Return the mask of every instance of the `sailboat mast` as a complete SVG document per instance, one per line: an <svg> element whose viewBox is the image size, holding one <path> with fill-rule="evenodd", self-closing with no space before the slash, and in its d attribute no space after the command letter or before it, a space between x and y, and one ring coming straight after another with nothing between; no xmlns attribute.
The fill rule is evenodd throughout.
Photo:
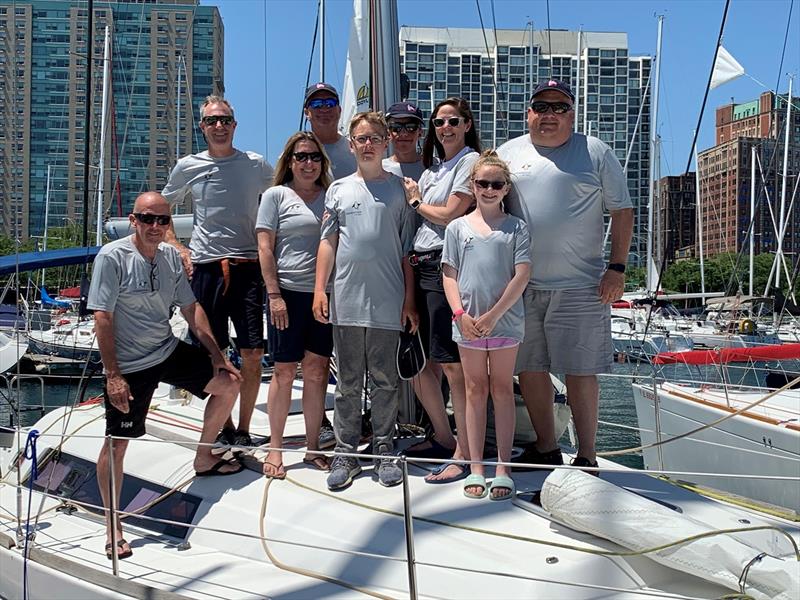
<svg viewBox="0 0 800 600"><path fill-rule="evenodd" d="M786 101L787 108L786 111L784 149L783 162L782 185L779 221L779 230L776 255L775 260L777 264L775 289L780 289L781 269L784 261L783 254L783 239L785 235L786 223L785 207L786 203L787 179L789 166L788 162L791 124L791 106L793 77L790 73L789 78L788 94Z"/></svg>
<svg viewBox="0 0 800 600"><path fill-rule="evenodd" d="M107 25L105 29L104 52L104 59L101 118L101 129L97 191L96 239L96 245L102 245L103 220L105 161L105 153L107 121L108 106L110 91L110 49L111 41L109 28Z"/></svg>
<svg viewBox="0 0 800 600"><path fill-rule="evenodd" d="M704 262L703 227L703 223L699 167L699 163L697 155L696 140L693 147L695 167L696 201L697 227L698 248L701 280L701 302L705 306L705 285Z"/></svg>
<svg viewBox="0 0 800 600"><path fill-rule="evenodd" d="M175 155L176 165L180 157L180 141L181 119L181 95L182 91L181 86L181 74L183 58L182 53L178 56L177 75L177 104L176 111L177 109L176 118L176 144Z"/></svg>
<svg viewBox="0 0 800 600"><path fill-rule="evenodd" d="M658 150L657 146L659 83L662 46L663 15L658 15L658 30L656 56L655 77L652 96L653 100L652 116L650 132L650 183L649 188L647 242L646 247L647 285L648 291L657 292L653 287L656 283L658 277L654 272L653 254L654 194L657 184L656 178L657 172L656 166Z"/></svg>
<svg viewBox="0 0 800 600"><path fill-rule="evenodd" d="M579 27L577 38L576 63L576 75L575 96L575 100L573 104L573 109L575 117L573 120L574 122L574 132L578 133L578 116L580 105L580 91L581 79L580 74L581 70L582 36L582 27Z"/></svg>
<svg viewBox="0 0 800 600"><path fill-rule="evenodd" d="M751 148L751 175L750 198L750 228L749 251L749 295L753 297L754 289L754 260L755 214L755 201L756 179L756 153L757 149L755 143Z"/></svg>
<svg viewBox="0 0 800 600"><path fill-rule="evenodd" d="M86 59L85 100L84 147L83 200L83 214L82 245L88 248L88 225L89 191L90 147L90 128L92 101L92 82L93 40L93 0L88 0L86 32ZM84 263L83 272L85 277L87 268Z"/></svg>

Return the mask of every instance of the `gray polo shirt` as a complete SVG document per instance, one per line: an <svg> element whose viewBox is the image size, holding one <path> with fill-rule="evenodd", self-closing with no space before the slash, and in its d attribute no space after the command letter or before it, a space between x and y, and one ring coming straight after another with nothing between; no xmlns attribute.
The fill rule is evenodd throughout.
<svg viewBox="0 0 800 600"><path fill-rule="evenodd" d="M262 196L256 224L256 230L268 230L274 232L276 237L274 252L277 265L278 282L281 288L305 292L314 292L316 257L320 239L320 226L325 206L325 193L324 189L312 202L305 202L296 192L286 185L270 187Z"/></svg>
<svg viewBox="0 0 800 600"><path fill-rule="evenodd" d="M105 244L95 259L88 298L88 308L113 313L114 341L120 372L127 373L138 371L158 365L166 359L177 345L178 339L173 335L169 321L173 304L183 308L195 303L195 299L184 271L178 251L169 244L161 243L152 262L143 256L133 244L133 235Z"/></svg>
<svg viewBox="0 0 800 600"><path fill-rule="evenodd" d="M421 160L411 163L399 163L391 158L387 158L382 160L382 165L385 170L398 176L399 177L409 177L418 183L425 169Z"/></svg>
<svg viewBox="0 0 800 600"><path fill-rule="evenodd" d="M498 155L508 163L512 174L512 188L507 198L508 211L525 220L531 235L532 287L545 290L586 288L598 285L605 267L603 242L604 232L604 211L632 208L626 180L619 162L610 147L596 138L574 133L562 147L550 148L533 145L529 133L501 145Z"/></svg>
<svg viewBox="0 0 800 600"><path fill-rule="evenodd" d="M333 179L338 180L355 173L357 168L357 163L355 157L351 152L349 139L343 136L337 142L330 144L323 144L326 153L331 163L331 170Z"/></svg>
<svg viewBox="0 0 800 600"><path fill-rule="evenodd" d="M338 233L338 244L334 269L330 311L330 319L333 325L366 327L402 331L401 316L405 290L402 266L402 260L410 248L415 214L406 201L403 183L396 175L388 174L385 180L367 182L355 174L333 183L327 191L321 234L322 239Z"/></svg>
<svg viewBox="0 0 800 600"><path fill-rule="evenodd" d="M500 225L487 236L480 235L474 231L465 217L456 218L446 228L442 258L442 262L457 270L457 281L463 308L470 315L476 318L487 312L497 303L514 275L516 265L530 263L530 240L526 225L521 219L508 215ZM500 318L489 338L508 337L522 342L524 335L524 314L523 301L521 296ZM462 341L461 332L454 323L452 335L455 342Z"/></svg>
<svg viewBox="0 0 800 600"><path fill-rule="evenodd" d="M207 151L184 157L178 161L162 193L171 204L178 203L190 192L194 205L194 219L192 235L189 245L193 262L204 263L230 257L255 259L258 255L255 226L260 194L272 184L273 169L258 153L235 151L232 156L221 158L211 157Z"/></svg>
<svg viewBox="0 0 800 600"><path fill-rule="evenodd" d="M470 180L472 168L480 155L469 147L465 147L462 151L450 160L437 163L423 173L419 181L419 186L423 203L435 206L444 206L450 196L458 192L472 194L470 187ZM439 225L424 219L418 229L413 244L414 251L425 252L441 249L443 245L445 226Z"/></svg>

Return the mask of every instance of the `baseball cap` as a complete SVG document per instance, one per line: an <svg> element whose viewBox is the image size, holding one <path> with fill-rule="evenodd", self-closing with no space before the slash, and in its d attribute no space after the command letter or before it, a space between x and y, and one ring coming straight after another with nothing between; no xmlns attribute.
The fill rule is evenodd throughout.
<svg viewBox="0 0 800 600"><path fill-rule="evenodd" d="M407 326L406 330L401 332L399 337L396 355L396 362L398 374L401 379L406 380L412 379L422 371L426 365L426 359L422 344L421 336L418 330L414 333L410 333Z"/></svg>
<svg viewBox="0 0 800 600"><path fill-rule="evenodd" d="M559 92L568 97L571 102L574 102L575 98L573 93L568 85L562 81L552 80L546 80L538 84L533 91L530 101L532 102L537 95L543 92L551 90Z"/></svg>
<svg viewBox="0 0 800 600"><path fill-rule="evenodd" d="M385 114L385 119L398 118L413 118L418 120L424 125L424 120L420 109L412 103L404 102L392 104Z"/></svg>
<svg viewBox="0 0 800 600"><path fill-rule="evenodd" d="M339 100L339 95L336 89L332 85L323 82L319 82L311 85L306 89L304 99L304 105L306 105L311 97L316 93L323 91L326 91L332 94Z"/></svg>

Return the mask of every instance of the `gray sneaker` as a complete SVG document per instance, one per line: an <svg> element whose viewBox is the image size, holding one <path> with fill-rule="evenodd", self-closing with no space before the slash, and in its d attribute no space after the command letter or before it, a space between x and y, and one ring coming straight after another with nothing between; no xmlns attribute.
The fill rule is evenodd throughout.
<svg viewBox="0 0 800 600"><path fill-rule="evenodd" d="M397 485L401 483L403 478L403 474L402 470L398 464L397 457L387 452L381 452L382 459L376 460L375 471L377 475L379 483L385 487L389 487Z"/></svg>
<svg viewBox="0 0 800 600"><path fill-rule="evenodd" d="M322 450L335 446L336 440L333 427L329 420L325 417L323 420L319 433L318 444L319 449Z"/></svg>
<svg viewBox="0 0 800 600"><path fill-rule="evenodd" d="M327 485L330 490L338 490L348 487L356 476L362 471L361 467L356 459L351 457L335 455L333 460L329 474L327 478Z"/></svg>

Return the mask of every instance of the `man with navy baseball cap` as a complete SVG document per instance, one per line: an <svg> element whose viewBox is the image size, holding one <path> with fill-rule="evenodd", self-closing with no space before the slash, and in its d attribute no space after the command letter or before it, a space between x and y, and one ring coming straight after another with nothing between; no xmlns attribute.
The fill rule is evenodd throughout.
<svg viewBox="0 0 800 600"><path fill-rule="evenodd" d="M304 112L311 126L312 131L322 143L331 163L332 174L334 181L356 172L356 161L350 149L349 141L339 133L338 128L341 112L340 100L338 92L331 84L320 82L311 85L306 89L304 97Z"/></svg>

